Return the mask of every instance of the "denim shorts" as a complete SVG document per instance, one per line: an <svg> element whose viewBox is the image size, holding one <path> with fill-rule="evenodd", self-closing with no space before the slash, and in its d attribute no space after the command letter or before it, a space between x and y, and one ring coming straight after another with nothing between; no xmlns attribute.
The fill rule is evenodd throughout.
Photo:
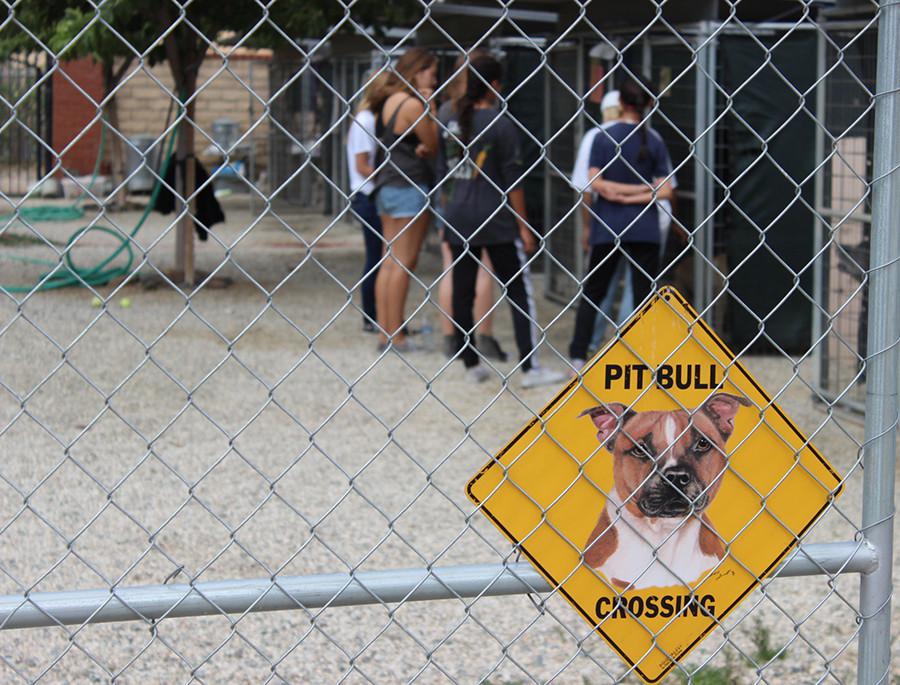
<svg viewBox="0 0 900 685"><path fill-rule="evenodd" d="M404 186L383 186L377 191L376 203L379 214L395 218L416 216L429 205L428 189L425 185L416 186L406 185Z"/></svg>

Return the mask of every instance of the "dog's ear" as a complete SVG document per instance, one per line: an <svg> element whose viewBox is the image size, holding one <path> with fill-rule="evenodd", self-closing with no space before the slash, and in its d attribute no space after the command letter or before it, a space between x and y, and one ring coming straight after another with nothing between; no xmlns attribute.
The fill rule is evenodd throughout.
<svg viewBox="0 0 900 685"><path fill-rule="evenodd" d="M617 431L628 417L633 414L625 404L615 402L604 405L600 405L586 409L579 414L579 418L585 416L589 416L598 430L597 435L598 441L611 451Z"/></svg>
<svg viewBox="0 0 900 685"><path fill-rule="evenodd" d="M717 393L709 398L701 407L702 411L712 419L722 437L726 440L730 437L734 429L734 418L740 406L751 406L751 402L743 397L727 393Z"/></svg>

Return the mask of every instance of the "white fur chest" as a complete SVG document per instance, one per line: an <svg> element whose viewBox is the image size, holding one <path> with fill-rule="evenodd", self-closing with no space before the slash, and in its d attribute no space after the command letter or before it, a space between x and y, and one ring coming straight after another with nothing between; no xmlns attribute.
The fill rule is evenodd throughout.
<svg viewBox="0 0 900 685"><path fill-rule="evenodd" d="M621 507L618 512L611 501L608 505L608 511L617 535L616 549L599 569L608 579L631 584L633 589L642 589L650 587L687 586L717 564L718 560L715 556L704 554L699 546L700 522L695 516L684 519L651 519L634 516Z"/></svg>

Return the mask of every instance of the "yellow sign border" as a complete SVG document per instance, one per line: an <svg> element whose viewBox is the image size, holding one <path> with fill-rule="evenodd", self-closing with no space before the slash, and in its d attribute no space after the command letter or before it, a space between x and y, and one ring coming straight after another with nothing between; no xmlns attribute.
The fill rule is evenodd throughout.
<svg viewBox="0 0 900 685"><path fill-rule="evenodd" d="M719 348L732 372L737 371L758 391L768 404L770 409L775 411L835 480L831 496L795 537L802 537L813 524L817 521L843 489L843 480L811 442L773 400L719 337L697 313L682 295L674 287L666 286L658 291L650 301L623 326L620 335L624 335L630 329L660 300L675 299L702 329ZM502 467L500 460L532 427L552 411L581 381L577 375L527 424L469 481L466 487L467 497L476 505L531 563L538 571L586 620L591 625L595 625L594 619L537 560L521 542L493 515L488 507L473 492L473 486L494 467ZM695 647L742 602L747 595L761 585L763 578L770 574L796 546L796 542L788 545L762 573L725 609L689 644L680 651L663 671L655 678L648 678L638 665L631 660L598 624L594 629L646 683L655 683L665 678L681 658L685 656ZM614 346L608 345L585 365L585 369L595 366Z"/></svg>

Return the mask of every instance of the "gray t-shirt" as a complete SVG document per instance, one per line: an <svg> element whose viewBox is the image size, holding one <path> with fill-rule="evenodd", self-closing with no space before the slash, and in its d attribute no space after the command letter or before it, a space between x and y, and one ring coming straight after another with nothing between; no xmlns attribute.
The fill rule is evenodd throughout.
<svg viewBox="0 0 900 685"><path fill-rule="evenodd" d="M442 147L442 160L446 176L441 188L450 195L444 211L444 239L451 243L462 244L466 238L473 245L488 245L514 242L518 237L516 220L507 202L507 193L520 185L523 166L519 136L511 121L495 109L476 109L473 114L472 137L475 142L469 146L469 156L465 158L465 147L458 142L461 133L456 112L451 112L441 131Z"/></svg>

